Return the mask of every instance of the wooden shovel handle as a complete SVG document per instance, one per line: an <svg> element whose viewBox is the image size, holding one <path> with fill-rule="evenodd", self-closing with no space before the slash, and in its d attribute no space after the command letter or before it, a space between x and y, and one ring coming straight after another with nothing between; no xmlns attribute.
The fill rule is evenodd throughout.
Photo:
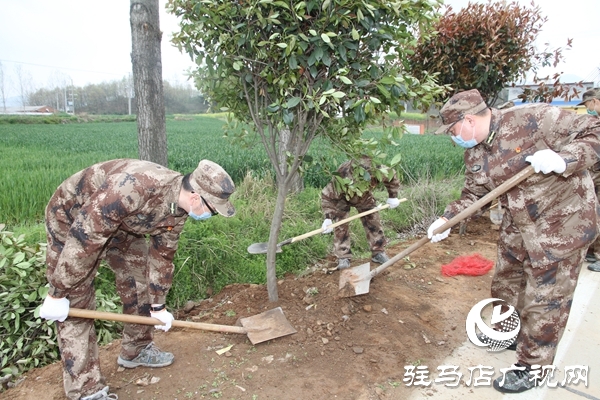
<svg viewBox="0 0 600 400"><path fill-rule="evenodd" d="M105 320L147 325L164 325L161 321L155 318L135 315L122 314L75 308L70 308L68 315L70 317ZM217 332L222 332L246 334L247 330L243 327L195 322L173 320L172 326L185 328L189 328Z"/></svg>
<svg viewBox="0 0 600 400"><path fill-rule="evenodd" d="M293 243L321 233L326 229L327 229L331 229L349 222L367 215L389 208L389 203L384 205L380 205L370 210L357 214L345 219L339 221L330 225L325 229L321 228L312 231L296 237L290 239L288 243ZM405 202L408 199L404 198L398 200L401 202Z"/></svg>
<svg viewBox="0 0 600 400"><path fill-rule="evenodd" d="M529 177L535 172L533 167L529 165L511 178L507 180L499 186L455 216L449 220L443 225L434 231L435 235L452 227L463 220L469 217L486 204L490 202L495 198L503 194L521 182ZM380 273L385 269L430 241L429 238L426 236L378 267L371 271L370 278L374 277Z"/></svg>

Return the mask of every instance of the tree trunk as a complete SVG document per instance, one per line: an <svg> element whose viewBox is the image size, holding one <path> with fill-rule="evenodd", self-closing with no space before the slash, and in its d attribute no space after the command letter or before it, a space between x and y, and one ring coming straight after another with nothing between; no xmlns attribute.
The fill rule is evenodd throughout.
<svg viewBox="0 0 600 400"><path fill-rule="evenodd" d="M267 257L266 262L267 272L266 276L268 294L270 302L274 302L278 301L278 295L276 271L276 252L279 234L282 222L285 204L286 195L289 189L283 182L277 182L278 192L274 210L267 249Z"/></svg>
<svg viewBox="0 0 600 400"><path fill-rule="evenodd" d="M159 22L159 0L130 0L130 19L132 38L132 60L134 87L137 109L139 159L151 161L168 167L165 111L163 90L161 52L160 44L162 35Z"/></svg>
<svg viewBox="0 0 600 400"><path fill-rule="evenodd" d="M279 132L279 145L278 160L281 171L287 171L287 152L293 153L293 149L292 136L290 130L286 128ZM296 171L294 176L289 186L289 192L294 193L299 193L304 190L304 186L303 177Z"/></svg>

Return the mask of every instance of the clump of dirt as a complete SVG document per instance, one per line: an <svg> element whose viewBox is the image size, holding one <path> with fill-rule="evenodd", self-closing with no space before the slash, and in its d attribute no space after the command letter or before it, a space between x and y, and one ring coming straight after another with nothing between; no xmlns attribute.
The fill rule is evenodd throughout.
<svg viewBox="0 0 600 400"><path fill-rule="evenodd" d="M324 260L302 276L289 275L278 282L279 302L269 302L266 287L261 285L230 285L213 297L179 311L176 319L231 325L235 325L238 318L252 316L279 306L297 333L252 346L245 334L228 334L175 328L166 333L157 331L155 340L158 346L175 354L175 363L167 368L123 370L116 365L120 342L116 341L101 349L102 370L112 391L122 399L190 399L213 398L236 399L404 399L414 390L403 383L405 365L437 365L467 339L464 326L467 313L474 304L489 296L492 271L482 276L462 276L446 277L441 274L441 266L450 263L456 256L477 253L495 262L498 231L486 215L469 222L464 237L454 228L449 238L437 244L428 243L371 280L369 294L345 298L338 295L339 273L329 271L334 265L333 259ZM30 372L18 386L0 393L0 399L63 399L61 366L57 363ZM389 256L398 254L419 238L403 241L388 248ZM369 261L353 260L352 267Z"/></svg>

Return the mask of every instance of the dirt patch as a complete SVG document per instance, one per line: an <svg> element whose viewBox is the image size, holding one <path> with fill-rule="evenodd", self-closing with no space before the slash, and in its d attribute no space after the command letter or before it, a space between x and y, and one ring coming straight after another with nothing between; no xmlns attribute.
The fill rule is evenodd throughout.
<svg viewBox="0 0 600 400"><path fill-rule="evenodd" d="M460 236L456 227L448 239L437 244L427 244L410 255L408 261L400 261L372 280L368 294L347 298L338 297L339 273L325 273L334 260L325 260L310 274L300 277L288 275L278 283L279 302L269 303L266 287L258 285L234 285L227 287L217 295L196 305L188 312L180 311L176 318L234 326L238 318L251 316L279 306L298 333L253 346L244 334L225 334L186 329L172 329L168 334L157 331L155 339L158 346L175 354L175 363L167 368L123 370L116 365L120 342L116 341L101 349L102 370L111 388L122 399L191 399L212 398L235 399L405 399L414 389L403 384L404 365L437 365L466 340L464 325L467 312L477 301L488 297L493 270L480 277L443 277L441 267L460 255L478 253L495 262L497 233L486 214L469 223L465 236ZM29 372L19 385L0 394L0 399L64 399L59 363ZM390 247L387 254L397 254L417 240L411 239ZM219 355L216 351L231 346L228 352ZM353 260L353 267L369 260Z"/></svg>

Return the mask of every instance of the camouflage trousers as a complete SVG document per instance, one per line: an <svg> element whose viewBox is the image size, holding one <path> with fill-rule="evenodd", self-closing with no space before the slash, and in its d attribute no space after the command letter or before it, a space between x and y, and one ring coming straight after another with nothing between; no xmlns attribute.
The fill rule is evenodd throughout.
<svg viewBox="0 0 600 400"><path fill-rule="evenodd" d="M74 400L101 390L105 386L105 380L101 374L96 333L94 327L94 320L82 318L67 318L63 323L57 322L58 341L63 369L63 384L67 398ZM150 316L147 277L147 262L148 246L145 237L131 235L124 232L120 232L108 241L102 257L115 273L116 289L122 301L124 314ZM134 359L153 339L153 326L124 323L121 356L125 359ZM69 292L70 307L94 310L96 306L95 293L93 282L100 260L79 286ZM47 263L54 266L58 260L62 246L58 242L49 240L50 245L47 252Z"/></svg>
<svg viewBox="0 0 600 400"><path fill-rule="evenodd" d="M331 219L334 223L349 217L351 207L355 207L359 213L367 211L376 207L376 202L372 195L367 194L354 203L349 202L344 198L334 200L322 197L322 210L326 218ZM387 242L385 238L379 214L379 211L365 216L360 219L366 233L366 235L372 254L383 252ZM351 250L350 230L348 222L334 228L334 254L339 259L351 259L352 255Z"/></svg>
<svg viewBox="0 0 600 400"><path fill-rule="evenodd" d="M555 357L557 346L563 334L569 315L578 278L587 247L585 243L573 249L557 262L539 267L534 267L525 248L521 234L513 226L509 226L506 230L502 230L498 244L496 269L491 286L491 297L503 299L518 310L521 322L521 328L517 340L517 358L519 363L530 365L551 365Z"/></svg>
<svg viewBox="0 0 600 400"><path fill-rule="evenodd" d="M590 254L590 253L594 255L598 261L599 259L600 261L600 237L590 245L588 250L587 253Z"/></svg>

